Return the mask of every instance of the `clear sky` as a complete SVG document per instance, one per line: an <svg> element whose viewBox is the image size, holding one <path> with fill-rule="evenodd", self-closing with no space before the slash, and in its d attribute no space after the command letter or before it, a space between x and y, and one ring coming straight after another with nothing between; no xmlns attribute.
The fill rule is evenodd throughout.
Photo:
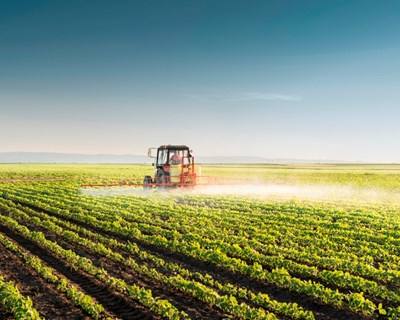
<svg viewBox="0 0 400 320"><path fill-rule="evenodd" d="M33 151L99 153L145 153L147 147L168 143L188 144L200 155L246 155L276 158L319 159L374 161L400 161L400 1L339 0L313 1L210 1L133 1L21 0L0 2L0 151Z"/></svg>

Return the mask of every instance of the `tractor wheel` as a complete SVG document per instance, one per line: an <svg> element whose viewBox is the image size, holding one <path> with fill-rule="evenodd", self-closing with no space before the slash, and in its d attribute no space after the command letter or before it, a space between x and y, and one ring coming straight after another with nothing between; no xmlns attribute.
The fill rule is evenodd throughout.
<svg viewBox="0 0 400 320"><path fill-rule="evenodd" d="M169 185L170 180L169 173L167 173L162 170L158 170L155 178L155 182L158 188L165 188L168 183Z"/></svg>
<svg viewBox="0 0 400 320"><path fill-rule="evenodd" d="M153 184L152 177L150 176L146 176L144 177L143 188L146 190L151 189Z"/></svg>

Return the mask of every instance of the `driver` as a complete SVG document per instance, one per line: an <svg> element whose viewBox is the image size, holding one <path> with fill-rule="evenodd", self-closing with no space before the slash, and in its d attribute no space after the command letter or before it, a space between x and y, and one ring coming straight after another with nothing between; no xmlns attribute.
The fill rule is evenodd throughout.
<svg viewBox="0 0 400 320"><path fill-rule="evenodd" d="M181 165L182 161L182 156L177 152L175 152L171 155L170 160L170 179L171 183L179 183L181 179L181 175L182 167Z"/></svg>
<svg viewBox="0 0 400 320"><path fill-rule="evenodd" d="M171 157L171 159L170 164L172 165L176 165L181 164L182 160L182 156L178 153L173 153Z"/></svg>

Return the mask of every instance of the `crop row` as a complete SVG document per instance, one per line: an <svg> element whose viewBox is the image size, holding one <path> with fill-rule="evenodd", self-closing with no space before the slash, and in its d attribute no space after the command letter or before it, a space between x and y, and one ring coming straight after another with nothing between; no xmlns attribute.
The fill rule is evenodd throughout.
<svg viewBox="0 0 400 320"><path fill-rule="evenodd" d="M244 274L252 278L267 282L294 292L307 295L322 303L332 305L339 309L346 309L364 315L372 315L376 312L385 313L381 306L377 306L369 300L363 297L362 293L351 293L345 294L324 286L319 283L311 281L305 281L291 276L286 269L281 268L270 271L264 270L259 263L248 264L244 261L236 258L232 258L227 255L220 249L215 247L210 249L202 246L199 242L186 238L169 240L160 234L146 235L138 228L132 225L126 225L122 226L118 220L113 222L104 220L106 214L97 214L97 219L93 212L90 216L86 214L81 215L76 213L72 214L67 210L60 208L53 208L42 202L36 200L31 204L38 203L45 208L51 210L56 214L61 214L67 217L95 225L105 230L116 232L134 239L160 246L173 251L188 255L200 260L210 262L217 266L222 267L231 271Z"/></svg>
<svg viewBox="0 0 400 320"><path fill-rule="evenodd" d="M238 317L246 319L262 319L269 320L278 319L271 313L267 313L261 308L255 309L250 307L243 303L239 304L233 296L220 296L216 292L197 282L185 280L181 276L167 277L157 272L157 270L148 268L144 265L139 265L132 258L125 259L117 253L91 241L80 237L69 231L64 233L77 244L82 243L87 247L96 253L104 255L120 263L125 264L137 272L153 277L157 280L181 290L188 294L192 294L210 304L216 305L226 312L236 315ZM112 287L130 296L145 305L158 314L171 319L188 318L188 316L178 312L165 300L154 300L149 291L145 291L139 292L136 285L127 285L123 280L109 276L105 270L99 270L91 261L65 249L53 242L46 239L42 233L38 232L32 232L27 228L18 224L14 219L0 215L0 222L15 231L22 234L27 238L70 262L71 266L79 267L90 274L95 275L102 281L107 283ZM63 232L61 228L56 227L54 231ZM6 209L12 211L12 208L6 207ZM24 217L29 220L29 215Z"/></svg>
<svg viewBox="0 0 400 320"><path fill-rule="evenodd" d="M207 230L207 237L225 235L230 239L234 239L235 235L246 235L238 240L242 241L250 239L252 248L257 248L257 244L260 250L265 250L266 245L271 246L266 248L269 256L272 250L284 256L288 250L297 249L288 258L307 256L316 257L315 265L326 268L335 264L339 270L344 271L356 270L357 275L370 277L379 276L377 280L389 283L393 279L398 285L400 272L396 270L400 263L400 259L395 245L384 246L362 239L355 240L345 236L336 236L336 229L328 235L324 234L325 225L320 224L314 220L308 221L306 229L302 228L301 218L296 218L294 222L290 216L295 214L288 214L281 212L274 214L269 213L262 215L266 219L252 220L246 220L246 214L238 214L233 211L224 212L193 208L186 206L167 207L158 202L140 199L129 199L129 201L123 201L96 199L72 197L64 190L51 195L50 203L56 199L62 202L74 204L78 202L80 207L88 209L93 206L92 210L118 208L120 214L129 221L136 218L140 222L184 232L190 232L200 220L209 219L214 225L213 230ZM159 207L158 211L169 213L167 224L158 216L151 215ZM194 215L202 217L188 224L186 220ZM351 261L351 265L338 262L337 257L344 261ZM377 263L381 264L383 272L373 266ZM201 232L202 227L200 223L196 233ZM254 213L248 219L253 219L258 214ZM257 228L248 228L253 225L257 225ZM223 228L224 232L220 233L219 228ZM381 229L386 229L386 225L382 225ZM262 232L266 229L270 230L268 233ZM129 214L123 214L129 209ZM305 261L308 265L311 261ZM285 236L290 233L290 237ZM391 253L394 249L396 253ZM148 218L146 214L150 214Z"/></svg>
<svg viewBox="0 0 400 320"><path fill-rule="evenodd" d="M333 242L332 237L323 236L319 231L302 231L290 225L285 225L285 217L280 217L277 222L273 217L268 217L271 224L258 224L257 228L251 228L243 229L240 225L249 225L245 223L239 223L244 221L244 217L238 217L229 224L225 222L231 220L233 215L230 211L224 215L205 212L195 212L189 208L185 207L183 209L178 207L168 211L168 229L184 233L189 232L198 234L206 238L224 236L223 241L248 244L252 248L270 256L276 255L305 264L317 266L321 268L337 270L354 273L359 276L366 277L379 282L398 285L400 281L400 271L396 270L400 262L399 257L388 252L380 246L375 248L370 244L358 241L351 243L340 238ZM132 206L136 199L120 204L114 202L110 205L100 205L94 202L93 209L89 209L91 204L88 198L83 201L79 198L71 200L67 198L56 200L61 191L47 200L45 194L43 198L50 204L56 204L62 202L65 206L69 201L71 206L79 204L75 211L84 208L90 211L114 210L118 208L118 213L128 220L137 219L142 224L147 223L151 225L160 220L150 212L157 209L147 203L139 202L137 206ZM192 215L201 216L198 220L211 219L214 227L211 231L208 227L206 236L201 225L196 228ZM392 268L376 268L372 257L379 261L386 261ZM347 251L353 247L352 253L342 253L338 248L339 243L344 243ZM162 213L164 209L161 205L159 209ZM262 232L266 229L270 231L268 233ZM165 222L162 227L166 229ZM223 228L223 232L218 231ZM240 235L232 234L234 232ZM102 203L99 199L97 202Z"/></svg>
<svg viewBox="0 0 400 320"><path fill-rule="evenodd" d="M78 270L82 270L95 277L115 290L127 295L150 309L156 314L167 317L171 319L175 319L186 318L186 315L183 314L167 301L159 299L153 297L151 291L147 289L144 289L136 285L127 285L123 280L112 277L104 270L93 265L93 264L90 260L80 256L70 250L66 250L56 243L47 239L42 233L29 230L28 228L19 224L18 222L11 218L0 214L0 223L5 226L41 247L47 250L56 256L68 262L71 268Z"/></svg>
<svg viewBox="0 0 400 320"><path fill-rule="evenodd" d="M37 310L33 307L32 300L28 297L23 296L18 289L14 283L10 281L5 281L3 275L2 277L0 273L0 306L5 310L9 312L13 315L15 319L28 320L42 320L42 318Z"/></svg>
<svg viewBox="0 0 400 320"><path fill-rule="evenodd" d="M133 240L159 246L171 251L183 254L247 276L253 279L267 282L296 293L305 294L319 302L364 315L383 314L388 310L393 315L399 302L398 288L399 282L398 261L395 254L397 242L395 226L388 234L371 237L372 228L354 232L348 229L345 223L332 227L326 222L320 223L308 209L297 213L293 207L284 208L290 213L281 212L279 207L270 216L259 211L257 219L252 218L250 212L241 216L234 210L223 209L209 210L180 204L173 201L158 201L143 199L121 197L95 201L88 197L79 196L70 189L66 189L58 188L57 193L42 186L36 194L34 189L8 189L8 198L46 209L63 218L74 219L129 238ZM348 253L343 250L343 257L351 257L357 248L362 248L362 253L357 256L369 258L349 262L345 259L334 257L337 244L341 242L345 237L352 250ZM319 249L323 247L323 241L332 235L331 248L328 244L329 255L325 258ZM289 241L302 244L309 251L300 251ZM251 220L251 224L239 223L241 218ZM385 260L378 269L375 265L375 261ZM332 291L331 287L340 288L344 292ZM388 308L379 304L381 300L387 302ZM375 222L374 228L385 226ZM317 211L315 216L319 217L322 213ZM296 229L296 217L300 221ZM336 264L328 266L332 259ZM314 235L310 230L314 224ZM272 232L261 232L264 228ZM297 217L304 214L304 220ZM212 219L216 224L209 225ZM301 236L304 242L298 241ZM362 296L363 291L368 298ZM373 257L372 262L367 259ZM384 242L386 236L388 243ZM313 242L316 238L319 242Z"/></svg>
<svg viewBox="0 0 400 320"><path fill-rule="evenodd" d="M318 280L318 281L337 286L346 289L364 291L373 296L395 303L399 301L398 295L373 281L366 280L360 277L354 276L349 273L338 270L326 270L320 271L316 267L312 267L305 264L301 264L284 258L283 254L275 255L271 252L265 252L261 253L257 251L257 242L253 239L250 243L246 237L233 237L228 235L221 239L215 240L207 239L207 236L199 230L193 229L189 236L183 236L175 231L171 231L152 226L146 226L143 231L143 223L140 224L134 224L135 227L142 227L141 231L146 232L152 234L159 234L170 240L195 241L204 247L212 249L218 249L229 256L241 259L251 263L259 263L265 267L272 269L277 268L284 268L291 273L298 274L304 277ZM133 223L128 224L124 221L120 221L120 225L131 227ZM111 222L113 217L108 215L102 218L102 220L109 219ZM385 282L386 278L380 277L381 282ZM124 211L119 211L118 214L124 215ZM293 252L294 256L301 254L297 252ZM382 270L379 275L386 275ZM393 272L386 272L393 277ZM240 246L235 243L240 243Z"/></svg>
<svg viewBox="0 0 400 320"><path fill-rule="evenodd" d="M63 237L76 245L83 245L86 249L122 264L141 274L154 278L167 286L181 290L188 294L193 296L198 299L210 304L219 306L221 301L230 300L234 296L241 298L245 298L254 304L257 304L272 311L294 319L314 319L312 312L303 309L297 305L292 303L284 303L271 299L266 293L255 293L250 290L236 286L233 284L223 284L217 281L207 274L193 273L177 264L165 260L139 248L139 247L133 244L126 244L80 227L53 217L49 217L43 214L24 208L29 215L23 213L19 210L8 207L8 210L14 218L21 222L29 220ZM158 267L157 270L138 263L130 257L125 257L113 250L115 249L123 249L124 251L134 255L142 261L146 261ZM71 231L71 229L91 237L93 241L83 238L76 233ZM188 280L192 282L190 286L197 290L190 290L186 287L182 287L182 283L187 283ZM171 274L179 274L179 277L170 277L160 273L165 270ZM213 287L229 296L219 296L218 293L211 289ZM254 311L258 318L263 318L261 309ZM251 314L251 309L249 308L246 314ZM68 227L68 230L62 228L60 225Z"/></svg>
<svg viewBox="0 0 400 320"><path fill-rule="evenodd" d="M0 243L6 248L12 252L24 261L24 263L35 271L46 281L55 285L58 291L65 294L69 298L78 306L82 308L86 313L90 315L95 319L104 319L109 318L102 305L94 301L92 297L84 293L76 286L72 284L64 277L57 274L54 269L48 266L39 258L31 254L22 248L2 234L0 234Z"/></svg>

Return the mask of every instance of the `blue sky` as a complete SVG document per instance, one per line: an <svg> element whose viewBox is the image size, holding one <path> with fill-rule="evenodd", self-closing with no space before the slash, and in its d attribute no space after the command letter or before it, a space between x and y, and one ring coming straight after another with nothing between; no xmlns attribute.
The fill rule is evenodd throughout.
<svg viewBox="0 0 400 320"><path fill-rule="evenodd" d="M187 143L200 155L245 155L278 158L354 160L365 161L400 161L400 126L400 1L163 1L59 1L0 1L0 151L34 151L100 153L144 153L147 147L168 143Z"/></svg>

